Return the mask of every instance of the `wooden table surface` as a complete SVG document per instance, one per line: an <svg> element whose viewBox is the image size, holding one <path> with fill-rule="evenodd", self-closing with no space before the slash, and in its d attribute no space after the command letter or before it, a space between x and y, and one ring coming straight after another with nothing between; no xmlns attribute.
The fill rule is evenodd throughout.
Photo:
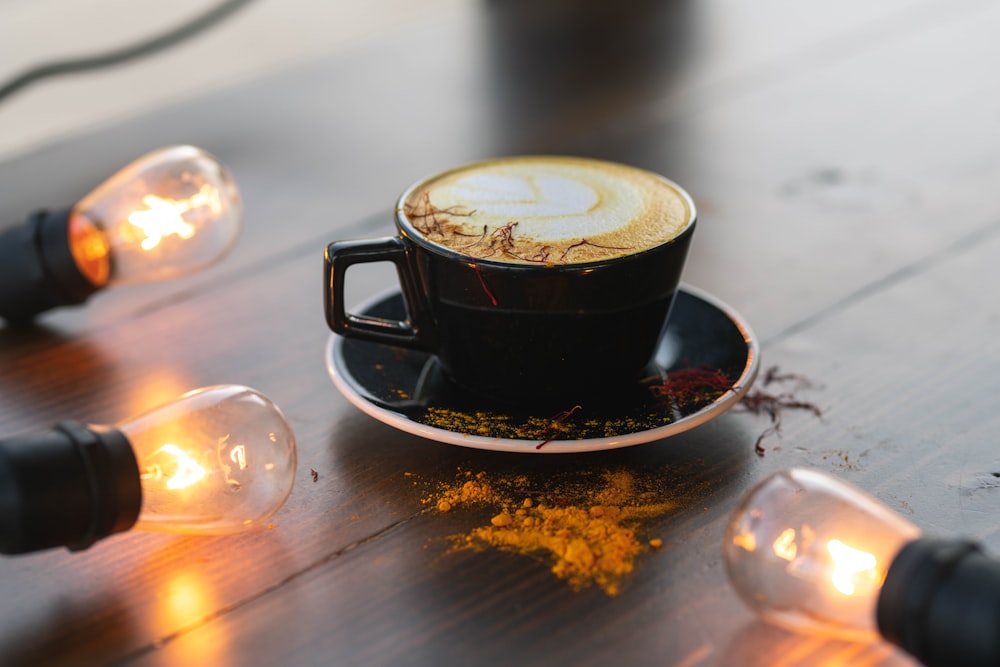
<svg viewBox="0 0 1000 667"><path fill-rule="evenodd" d="M795 635L757 622L727 582L720 546L728 514L752 484L776 470L799 465L826 471L867 489L929 533L970 536L1000 551L1000 302L1000 84L1000 6L984 0L813 3L710 1L588 3L509 0L426 20L402 32L0 163L0 221L17 223L37 208L69 205L130 159L161 145L190 142L212 151L233 169L245 200L246 228L234 252L208 271L178 281L105 290L83 307L51 312L31 330L0 329L0 434L42 429L63 418L112 424L197 387L223 383L252 385L281 405L298 437L299 469L293 493L268 530L212 539L129 531L76 554L61 550L0 560L0 665L444 665L901 666L913 663L888 645L837 642ZM823 412L786 411L781 435L767 438L763 457L753 451L768 419L735 410L679 436L635 447L591 454L538 456L472 450L410 436L364 415L337 392L324 367L325 326L320 300L322 251L328 241L392 234L391 210L398 193L415 179L477 158L524 153L580 154L626 162L665 174L687 187L700 207L700 221L683 280L723 299L747 318L761 341L762 365L807 377L813 384L793 389ZM439 513L421 502L429 490L466 472L563 479L603 470L659 475L672 510L642 526L644 535L663 539L663 549L642 553L616 596L594 585L576 591L538 559L492 549L449 553L447 537L473 530L482 518L470 512ZM374 271L351 298L364 299L392 282Z"/></svg>

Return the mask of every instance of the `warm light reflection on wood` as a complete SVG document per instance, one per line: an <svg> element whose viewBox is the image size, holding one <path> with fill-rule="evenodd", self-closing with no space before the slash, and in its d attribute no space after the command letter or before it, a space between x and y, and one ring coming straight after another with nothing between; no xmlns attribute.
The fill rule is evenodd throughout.
<svg viewBox="0 0 1000 667"><path fill-rule="evenodd" d="M725 654L715 661L706 661L704 667L738 666L743 667L869 667L910 664L910 661L896 662L897 650L887 643L872 640L849 641L836 638L796 633L765 624L761 621L746 625L737 637L728 646Z"/></svg>
<svg viewBox="0 0 1000 667"><path fill-rule="evenodd" d="M161 662L180 665L210 665L214 667L226 667L232 664L227 645L226 633L198 631L217 613L216 591L210 578L186 568L174 574L157 589L155 600L155 608L158 630L165 637L181 638L181 640L161 642Z"/></svg>
<svg viewBox="0 0 1000 667"><path fill-rule="evenodd" d="M158 365L154 371L137 378L128 395L127 402L123 407L123 414L130 415L129 419L143 414L153 407L160 406L172 402L191 388L192 380L188 375L180 373L167 362ZM144 359L149 357L149 349L140 347L135 350L136 355ZM171 438L165 437L161 440L170 440Z"/></svg>

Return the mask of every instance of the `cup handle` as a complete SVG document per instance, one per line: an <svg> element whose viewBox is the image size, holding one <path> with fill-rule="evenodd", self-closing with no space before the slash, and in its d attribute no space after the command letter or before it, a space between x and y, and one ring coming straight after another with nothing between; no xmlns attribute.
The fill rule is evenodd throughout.
<svg viewBox="0 0 1000 667"><path fill-rule="evenodd" d="M415 349L431 351L433 347L433 332L432 319L414 269L410 262L409 242L400 237L387 237L378 239L334 242L326 248L324 267L325 278L324 309L328 325L333 332L346 336ZM390 260L395 265L407 312L407 320L396 320L346 312L344 301L345 274L350 265Z"/></svg>

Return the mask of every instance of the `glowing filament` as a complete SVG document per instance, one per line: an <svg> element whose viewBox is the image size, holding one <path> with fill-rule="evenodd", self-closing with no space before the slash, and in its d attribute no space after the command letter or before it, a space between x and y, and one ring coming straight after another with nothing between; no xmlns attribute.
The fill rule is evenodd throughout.
<svg viewBox="0 0 1000 667"><path fill-rule="evenodd" d="M175 235L182 239L191 238L195 233L196 227L185 220L185 215L190 211L206 206L214 216L221 212L222 204L219 192L206 183L200 190L187 199L177 200L168 199L149 194L141 200L147 209L133 212L128 216L129 223L140 230L145 237L141 242L141 247L148 251L156 248L165 236Z"/></svg>
<svg viewBox="0 0 1000 667"><path fill-rule="evenodd" d="M773 544L773 548L775 555L787 561L791 561L797 556L797 547L795 543L796 531L789 527L780 534Z"/></svg>
<svg viewBox="0 0 1000 667"><path fill-rule="evenodd" d="M171 458L171 467L174 471L165 484L166 488L173 490L183 489L197 482L205 477L206 473L203 467L198 464L192 457L175 445L171 444L165 444L154 452L154 455L162 453ZM145 476L159 480L166 476L163 468L158 462L149 468Z"/></svg>
<svg viewBox="0 0 1000 667"><path fill-rule="evenodd" d="M238 466L240 470L245 470L247 466L245 445L237 445L230 451L230 459Z"/></svg>
<svg viewBox="0 0 1000 667"><path fill-rule="evenodd" d="M872 554L849 546L838 540L834 539L827 542L827 547L834 564L834 569L830 579L837 590L845 595L852 595L856 593L858 580L874 583L878 582L877 558Z"/></svg>

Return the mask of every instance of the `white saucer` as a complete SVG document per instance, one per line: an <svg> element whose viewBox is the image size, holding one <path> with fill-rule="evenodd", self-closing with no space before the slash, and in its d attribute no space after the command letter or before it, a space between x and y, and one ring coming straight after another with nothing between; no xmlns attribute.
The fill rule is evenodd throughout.
<svg viewBox="0 0 1000 667"><path fill-rule="evenodd" d="M597 405L566 406L566 411L533 414L531 405L498 407L488 399L457 388L443 375L431 354L331 334L325 349L326 366L335 385L352 404L374 418L403 431L432 440L471 448L524 453L572 453L612 449L660 440L688 430L717 417L735 405L748 390L756 376L759 364L759 344L748 324L738 313L713 296L683 284L675 300L669 325L656 357L659 372L629 388L617 388ZM726 386L704 394L685 395L684 400L665 399L650 389L694 370L723 374ZM377 295L354 310L360 314L399 319L407 318L400 292L396 289Z"/></svg>

